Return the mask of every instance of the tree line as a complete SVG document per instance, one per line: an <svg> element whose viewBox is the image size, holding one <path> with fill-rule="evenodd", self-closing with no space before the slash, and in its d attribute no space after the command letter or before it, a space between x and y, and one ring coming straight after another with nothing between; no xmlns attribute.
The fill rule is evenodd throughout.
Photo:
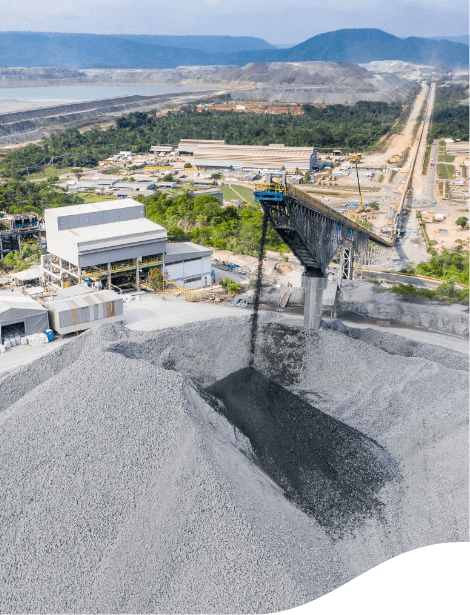
<svg viewBox="0 0 470 615"><path fill-rule="evenodd" d="M191 199L190 194L188 190L182 194L171 198L162 192L146 197L136 197L146 205L146 216L154 222L167 228L168 239L175 241L190 241L219 249L227 249L239 254L257 256L261 237L263 213L259 207L244 205L238 208L233 206L223 207L216 197L208 195L201 195ZM267 233L266 249L283 252L289 251L275 231L269 226Z"/></svg>
<svg viewBox="0 0 470 615"><path fill-rule="evenodd" d="M115 125L103 130L98 127L82 132L76 129L69 129L46 138L41 145L32 144L11 150L0 161L0 172L7 177L14 176L16 171L52 161L59 168L74 166L79 167L96 167L98 162L122 150L130 150L136 153L146 151L153 145L168 143L177 144L182 138L199 139L223 139L229 144L266 145L270 143L282 143L289 146L328 148L338 148L348 151L363 151L377 147L380 138L388 132L404 109L401 103L390 103L362 101L352 105L329 105L321 108L304 104L304 115L274 115L251 113L222 112L206 110L198 112L195 105L189 105L164 116L156 116L156 112L133 112L116 120Z"/></svg>
<svg viewBox="0 0 470 615"><path fill-rule="evenodd" d="M433 140L441 137L445 137L465 141L469 141L469 109L468 105L461 105L459 101L468 99L469 94L468 87L461 84L445 84L441 82L437 84L435 101L432 124L428 139Z"/></svg>

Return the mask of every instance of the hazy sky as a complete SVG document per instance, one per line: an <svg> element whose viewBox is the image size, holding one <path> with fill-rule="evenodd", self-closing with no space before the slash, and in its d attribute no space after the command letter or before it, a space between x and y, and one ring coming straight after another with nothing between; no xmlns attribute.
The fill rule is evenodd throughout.
<svg viewBox="0 0 470 615"><path fill-rule="evenodd" d="M2 6L0 27L2 31L15 30L100 33L105 34L133 33L138 34L221 34L259 36L272 43L295 44L322 32L344 28L378 28L399 36L456 36L468 33L468 0L462 0L326 0L62 0L22 0L16 4L2 0Z"/></svg>

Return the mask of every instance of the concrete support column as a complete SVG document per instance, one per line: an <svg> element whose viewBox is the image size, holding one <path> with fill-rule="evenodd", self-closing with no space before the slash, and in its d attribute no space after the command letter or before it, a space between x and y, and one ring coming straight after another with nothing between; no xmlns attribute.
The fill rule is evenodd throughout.
<svg viewBox="0 0 470 615"><path fill-rule="evenodd" d="M107 281L108 289L111 290L111 284L112 286L111 279L111 263L107 263Z"/></svg>
<svg viewBox="0 0 470 615"><path fill-rule="evenodd" d="M308 274L311 272L307 272L302 277L302 286L305 290L304 321L304 327L310 329L319 330L322 318L323 302L323 291L326 286L328 280L325 276L317 277Z"/></svg>
<svg viewBox="0 0 470 615"><path fill-rule="evenodd" d="M140 274L139 265L141 261L141 257L137 257L135 260L136 268L136 290L139 291L140 291Z"/></svg>

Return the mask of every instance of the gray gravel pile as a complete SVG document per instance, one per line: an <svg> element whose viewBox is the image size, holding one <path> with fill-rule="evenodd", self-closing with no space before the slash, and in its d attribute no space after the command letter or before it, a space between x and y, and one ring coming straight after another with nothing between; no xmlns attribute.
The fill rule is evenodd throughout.
<svg viewBox="0 0 470 615"><path fill-rule="evenodd" d="M451 352L447 350L431 346L411 340L407 340L399 335L389 334L385 336L379 331L370 329L362 330L352 328L351 333L352 337L372 344L384 351L390 354L399 355L406 357L410 357L423 358L442 365L451 369L455 369L468 371L469 367L469 362L467 357L457 352Z"/></svg>
<svg viewBox="0 0 470 615"><path fill-rule="evenodd" d="M285 496L291 500L304 512L313 518L333 536L339 536L362 525L366 518L380 516L384 503L376 496L388 482L399 477L397 465L382 447L356 430L322 412L253 368L248 367L230 375L205 390L214 398L214 407L247 437L261 466L285 492ZM224 403L217 405L217 399Z"/></svg>
<svg viewBox="0 0 470 615"><path fill-rule="evenodd" d="M0 612L238 613L273 612L288 609L320 596L387 559L411 549L440 542L468 540L468 376L459 363L421 348L421 356L401 356L408 351L396 343L393 355L380 349L376 341L356 339L338 330L322 330L316 334L291 326L266 322L270 315L263 314L256 361L257 374L248 387L259 411L260 391L275 389L277 402L258 416L282 419L282 406L287 404L291 423L302 417L298 446L307 446L316 465L334 481L335 471L345 491L359 479L352 474L360 466L378 480L366 487L378 505L355 517L352 531L343 515L344 533L324 522L324 516L307 514L270 463L262 424L251 430L242 422L252 418L238 401L226 418L202 387L224 398L223 379L249 365L249 317L208 321L150 333L134 332L120 325L105 325L92 330L0 381L1 463L0 550L3 570L0 579ZM283 442L295 450L296 442L274 435L270 447ZM236 375L225 382L240 390ZM322 454L315 461L312 442ZM289 438L296 438L293 424ZM334 425L337 433L326 433Z"/></svg>

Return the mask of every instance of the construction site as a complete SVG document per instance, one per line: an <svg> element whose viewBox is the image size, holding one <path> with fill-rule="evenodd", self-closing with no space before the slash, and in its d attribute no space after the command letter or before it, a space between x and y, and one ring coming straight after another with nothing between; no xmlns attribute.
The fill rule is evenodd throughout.
<svg viewBox="0 0 470 615"><path fill-rule="evenodd" d="M0 421L3 433L0 523L3 572L0 581L0 611L7 613L269 613L287 610L317 599L380 564L407 551L439 543L468 541L468 305L441 306L404 302L360 278L366 271L391 278L396 274L379 269L386 261L400 261L415 196L414 170L422 150L426 113L408 162L387 231L360 224L364 212L357 158L352 160L359 190L358 216L351 217L287 181L285 170L266 171L265 180L253 187L253 199L263 213L258 258L241 255L235 264L224 252L187 242L170 242L165 228L145 218L145 205L130 198L48 209L43 214L48 246L37 272L39 283L0 292L0 333L10 345L0 356ZM288 259L275 261L265 249L268 229L273 229L290 250ZM239 296L220 302L217 282L225 275L244 287ZM370 290L363 309L356 293L362 283ZM304 152L310 166L314 151ZM288 284L275 283L281 273Z"/></svg>

